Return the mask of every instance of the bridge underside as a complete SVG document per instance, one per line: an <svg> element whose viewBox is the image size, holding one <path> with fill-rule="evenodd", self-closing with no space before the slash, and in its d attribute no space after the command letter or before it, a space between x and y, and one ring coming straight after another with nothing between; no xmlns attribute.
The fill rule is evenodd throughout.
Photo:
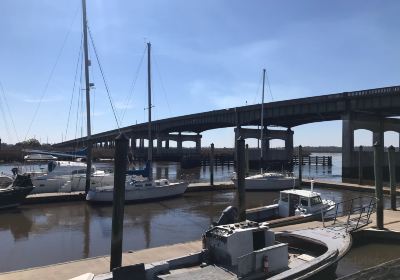
<svg viewBox="0 0 400 280"><path fill-rule="evenodd" d="M400 115L400 86L381 88L333 94L275 102L264 104L264 126L277 126L289 129L301 125L311 123L338 120L343 120L343 130L342 134L343 154L342 171L345 178L355 178L356 158L354 151L354 130L361 128L372 130L374 141L378 140L383 144L383 132L389 130L399 132L397 120L387 118ZM194 114L154 121L152 128L152 133L156 139L176 141L178 149L183 145L179 138L171 139L177 134L182 136L183 132L196 133L198 138L203 131L220 128L235 127L239 129L244 126L256 126L260 124L261 104L252 105ZM132 139L146 139L147 131L147 123L143 123L92 135L91 142L94 144L111 145L119 132L124 132ZM53 145L57 147L76 147L77 143L87 144L87 138L80 138ZM367 167L372 164L371 158L365 154L365 176L373 175ZM288 157L293 152L292 143L288 139L285 152ZM197 150L201 150L201 141L197 138L187 141L195 141ZM186 135L183 137L192 137Z"/></svg>

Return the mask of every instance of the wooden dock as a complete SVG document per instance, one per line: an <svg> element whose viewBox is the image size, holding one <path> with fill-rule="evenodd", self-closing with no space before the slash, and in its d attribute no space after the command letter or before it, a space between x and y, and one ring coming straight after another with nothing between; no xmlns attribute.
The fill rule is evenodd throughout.
<svg viewBox="0 0 400 280"><path fill-rule="evenodd" d="M68 279L89 272L96 274L106 273L109 272L110 256L101 256L99 257L85 259L69 262L45 266L4 273L0 273L0 280L28 280L32 279L51 280ZM130 253L123 253L123 265L129 265L139 263L149 263L156 262L194 253L201 250L201 240L154 248L146 249ZM375 223L375 214L371 215L373 222L361 231L369 232L370 237L377 236L400 239L400 207L398 211L384 210L384 221L385 231L378 231L374 229ZM322 227L323 223L319 221L305 223L275 228L271 229L276 232L304 229L309 228Z"/></svg>

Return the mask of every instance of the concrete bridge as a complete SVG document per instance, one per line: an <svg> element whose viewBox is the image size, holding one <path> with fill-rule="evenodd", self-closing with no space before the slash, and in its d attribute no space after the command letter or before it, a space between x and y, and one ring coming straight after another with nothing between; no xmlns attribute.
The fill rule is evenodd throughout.
<svg viewBox="0 0 400 280"><path fill-rule="evenodd" d="M266 142L264 146L268 155L269 140L274 139L281 139L285 141L285 158L289 159L293 153L293 133L291 129L296 126L310 123L337 120L343 120L342 142L343 146L343 160L342 165L344 177L355 177L355 171L357 167L354 151L354 130L359 129L366 129L373 132L371 143L378 141L383 145L384 131L394 131L400 133L400 120L391 117L400 116L400 86L379 88L331 94L305 98L274 102L264 104L264 127L275 126L286 128L283 132L266 128L264 138ZM260 138L260 132L241 128L245 126L256 126L260 124L261 106L257 104L181 116L154 121L152 128L152 134L157 141L157 149L161 148L164 141L164 148L169 148L169 141L177 141L178 151L182 149L182 141L195 141L197 150L201 150L201 132L213 129L231 127L236 127L235 136L241 135L246 138ZM125 133L130 137L130 146L134 149L137 145L142 146L147 138L147 122L121 128L120 131ZM113 140L120 132L116 129L92 135L92 144L104 147L113 146ZM57 147L65 147L74 146L78 143L86 143L86 137L72 140L53 145ZM318 137L317 131L312 137Z"/></svg>

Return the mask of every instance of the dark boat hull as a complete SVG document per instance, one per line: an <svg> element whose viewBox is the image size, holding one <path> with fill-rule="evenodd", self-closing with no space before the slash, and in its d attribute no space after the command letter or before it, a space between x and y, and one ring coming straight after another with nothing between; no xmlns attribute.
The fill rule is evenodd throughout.
<svg viewBox="0 0 400 280"><path fill-rule="evenodd" d="M31 187L13 187L5 189L3 189L0 193L0 209L10 208L19 206L25 198L33 189L32 185Z"/></svg>

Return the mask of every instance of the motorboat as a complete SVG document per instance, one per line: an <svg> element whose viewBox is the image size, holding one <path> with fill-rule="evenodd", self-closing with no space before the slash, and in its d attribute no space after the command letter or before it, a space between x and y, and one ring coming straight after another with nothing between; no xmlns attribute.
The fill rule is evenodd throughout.
<svg viewBox="0 0 400 280"><path fill-rule="evenodd" d="M84 191L86 183L86 163L77 161L52 161L54 160L48 162L47 166L47 170L29 171L24 172L25 175L30 175L35 188L32 192L32 194L42 193L65 192ZM96 187L112 184L113 182L113 174L105 172L106 171L97 170L95 166L92 166L91 181L91 186ZM16 173L18 172L14 171L12 172Z"/></svg>
<svg viewBox="0 0 400 280"><path fill-rule="evenodd" d="M259 222L269 221L273 224L287 223L289 221L298 223L308 221L317 218L326 213L334 209L335 205L334 201L327 199L322 199L320 193L316 192L311 187L311 190L305 190L293 189L280 191L280 196L277 203L246 210L246 215L247 219ZM290 217L297 217L294 219L287 219Z"/></svg>
<svg viewBox="0 0 400 280"><path fill-rule="evenodd" d="M0 188L0 209L15 207L19 206L30 192L34 189L30 176L21 175L17 175L12 181L10 185L4 188Z"/></svg>
<svg viewBox="0 0 400 280"><path fill-rule="evenodd" d="M89 273L82 275L81 279L98 280L119 279L118 275L132 276L132 278L149 280L156 279L172 280L189 279L255 279L303 279L311 277L327 276L335 272L338 260L350 249L352 242L351 234L341 230L334 230L330 228L318 228L274 233L266 223L260 223L248 221L238 223L215 226L205 232L202 238L203 249L198 252L172 259L150 264L139 264L116 268L111 272L95 276Z"/></svg>
<svg viewBox="0 0 400 280"><path fill-rule="evenodd" d="M245 190L258 191L272 191L288 189L295 187L293 186L298 186L298 179L292 175L288 173L270 172L266 172L246 177L245 178ZM237 178L236 173L233 173L232 180L237 187Z"/></svg>
<svg viewBox="0 0 400 280"><path fill-rule="evenodd" d="M168 179L150 180L140 176L133 176L125 182L125 202L139 202L164 199L175 197L182 195L186 190L189 183L183 182L170 183ZM86 200L93 203L113 203L113 185L91 188L86 196Z"/></svg>

